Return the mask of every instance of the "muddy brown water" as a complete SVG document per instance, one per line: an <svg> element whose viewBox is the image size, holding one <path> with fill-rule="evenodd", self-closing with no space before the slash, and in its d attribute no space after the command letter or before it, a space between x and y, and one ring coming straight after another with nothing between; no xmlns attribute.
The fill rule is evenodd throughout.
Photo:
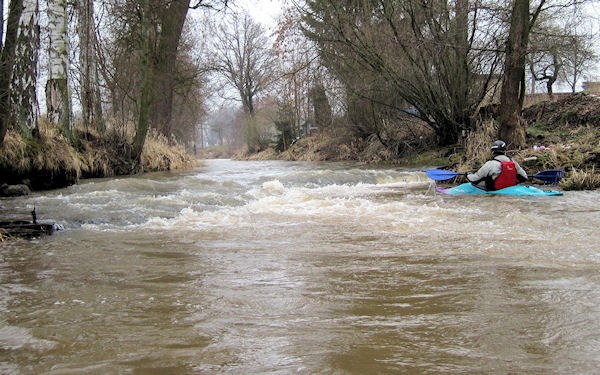
<svg viewBox="0 0 600 375"><path fill-rule="evenodd" d="M600 372L600 192L566 192L563 197L438 196L423 172L397 169L384 169L348 163L244 162L210 159L204 167L182 172L150 174L139 177L92 180L64 189L0 201L4 209L27 211L35 205L39 219L54 219L66 229L46 238L0 244L0 374L367 374L384 373L465 374L588 374Z"/></svg>

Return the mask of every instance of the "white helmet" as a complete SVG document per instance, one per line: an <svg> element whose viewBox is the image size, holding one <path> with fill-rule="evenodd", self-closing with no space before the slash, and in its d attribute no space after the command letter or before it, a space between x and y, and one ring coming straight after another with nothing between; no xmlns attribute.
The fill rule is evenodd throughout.
<svg viewBox="0 0 600 375"><path fill-rule="evenodd" d="M501 140L496 140L498 141L493 142L491 148L491 150L493 154L505 154L506 150L506 144L505 142Z"/></svg>

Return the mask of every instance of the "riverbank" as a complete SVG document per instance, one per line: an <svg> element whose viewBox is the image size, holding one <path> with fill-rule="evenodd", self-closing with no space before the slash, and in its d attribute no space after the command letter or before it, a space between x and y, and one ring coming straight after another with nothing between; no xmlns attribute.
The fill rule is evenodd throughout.
<svg viewBox="0 0 600 375"><path fill-rule="evenodd" d="M75 148L66 141L57 128L44 122L40 124L40 139L25 139L13 130L9 130L0 151L0 173L2 177L3 191L15 190L14 186L18 186L26 193L26 188L32 190L46 190L64 187L75 184L81 179L128 175L138 171L134 170L131 158L131 138L112 129L101 136L92 132L78 132L78 144ZM151 131L143 148L141 172L189 168L197 165L197 160L187 153L182 145L170 145L167 139Z"/></svg>
<svg viewBox="0 0 600 375"><path fill-rule="evenodd" d="M581 93L562 97L558 100L541 102L527 107L522 114L523 118L527 123L527 137L525 146L517 150L509 150L509 155L521 163L528 171L533 172L549 169L560 169L565 171L567 177L561 181L561 187L565 190L586 190L600 188L600 97ZM407 148L400 154L392 152L375 137L365 140L346 137L334 136L328 131L321 132L314 136L301 139L284 152L278 153L272 148L253 154L238 153L234 158L244 160L267 160L271 159L309 161L358 161L368 163L380 163L401 166L434 166L453 169L459 172L475 170L489 159L489 146L496 138L498 123L492 118L480 122L480 127L466 137L463 143L443 148L435 147L430 134L424 133L420 136L423 140L419 148Z"/></svg>
<svg viewBox="0 0 600 375"><path fill-rule="evenodd" d="M512 150L511 155L523 165L528 171L533 172L550 169L559 169L565 171L566 178L561 181L560 185L565 190L591 190L600 188L600 100L597 96L584 93L578 93L562 97L558 100L541 102L525 108L522 113L522 117L527 123L527 133L526 146L518 150ZM458 165L460 171L473 170L489 157L489 143L494 140L490 134L495 134L495 129L493 125L484 123L483 130L468 140L464 160L471 160Z"/></svg>

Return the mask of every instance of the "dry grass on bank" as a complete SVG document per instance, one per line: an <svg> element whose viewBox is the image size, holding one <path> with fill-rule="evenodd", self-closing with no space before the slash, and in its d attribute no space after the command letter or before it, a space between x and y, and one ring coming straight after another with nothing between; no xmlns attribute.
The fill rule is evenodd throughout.
<svg viewBox="0 0 600 375"><path fill-rule="evenodd" d="M583 93L577 93L553 102L542 102L525 109L522 113L528 124L528 147L519 153L519 157L525 159L534 159L534 165L538 170L549 169L563 169L566 173L566 178L560 183L565 190L579 190L600 188L600 97ZM547 148L544 152L534 151L534 145L542 145Z"/></svg>
<svg viewBox="0 0 600 375"><path fill-rule="evenodd" d="M479 122L475 131L470 132L467 137L465 150L464 161L458 168L459 172L473 171L490 159L490 144L496 140L498 125L496 121L492 119Z"/></svg>
<svg viewBox="0 0 600 375"><path fill-rule="evenodd" d="M556 169L565 170L566 178L561 182L561 186L566 190L600 189L600 128L594 124L587 123L583 120L590 118L589 111L581 109L579 113L569 108L565 103L556 103L558 110L552 107L552 103L545 103L543 109L529 110L532 117L528 118L527 139L527 145L521 150L509 150L508 154L520 163L531 175L543 170ZM457 165L457 171L462 172L478 168L490 157L489 146L495 139L498 126L494 120L487 120L480 124L475 132L470 133L467 138L465 153L462 164ZM586 102L589 107L589 97L582 95L574 97ZM544 146L545 150L541 151L534 146ZM579 102L571 100L570 105L574 105ZM556 112L565 111L562 116ZM581 119L574 121L578 118L576 112L580 115Z"/></svg>
<svg viewBox="0 0 600 375"><path fill-rule="evenodd" d="M234 157L235 154L234 147L229 145L220 145L218 146L214 146L202 148L198 149L197 156L202 159L228 159Z"/></svg>
<svg viewBox="0 0 600 375"><path fill-rule="evenodd" d="M332 136L326 132L319 132L316 135L298 140L294 145L287 150L279 154L277 158L283 160L314 161L356 161L368 163L391 162L397 162L398 160L396 155L381 144L381 143L376 137L372 137L366 140L350 137L338 137Z"/></svg>
<svg viewBox="0 0 600 375"><path fill-rule="evenodd" d="M328 156L321 150L329 148L330 140L326 138L323 134L319 133L317 135L300 139L285 151L279 154L278 158L282 160L295 161L293 160L302 161L321 161L328 160Z"/></svg>
<svg viewBox="0 0 600 375"><path fill-rule="evenodd" d="M42 120L40 124L40 139L25 140L15 131L10 129L7 133L0 151L0 169L3 173L5 182L14 184L24 182L35 190L61 187L76 183L81 178L106 177L129 174L134 171L131 158L131 137L120 134L113 130L108 130L102 137L95 132L79 132L78 147L73 149L60 133L57 127ZM190 168L199 165L196 159L187 153L183 146L172 142L154 132L150 132L145 143L142 156L143 171L159 171Z"/></svg>
<svg viewBox="0 0 600 375"><path fill-rule="evenodd" d="M571 128L568 132L564 132L559 136L552 132L548 137L542 138L537 137L532 139L528 147L520 151L517 155L518 160L524 160L525 165L535 172L548 169L560 169L565 171L566 177L560 184L566 190L583 190L600 188L600 174L597 167L600 167L600 129L594 126L585 125ZM534 151L534 145L543 145L548 148L543 151ZM535 132L535 128L530 129Z"/></svg>
<svg viewBox="0 0 600 375"><path fill-rule="evenodd" d="M348 142L343 142L338 138L330 136L325 132L320 132L313 136L300 139L287 150L279 154L278 158L284 160L315 161L332 161L359 160L359 151L356 140L352 140Z"/></svg>
<svg viewBox="0 0 600 375"><path fill-rule="evenodd" d="M151 131L148 135L144 146L142 159L144 171L154 171L177 170L186 169L201 165L197 160L187 153L184 146L178 143L172 142L170 144L166 137L159 134L155 131Z"/></svg>
<svg viewBox="0 0 600 375"><path fill-rule="evenodd" d="M8 130L2 146L0 150L0 168L5 171L10 171L15 174L20 175L28 175L38 172L42 172L50 176L61 175L73 176L75 179L79 178L80 172L82 168L82 162L77 153L73 148L69 146L65 139L42 122L40 125L40 139L36 140L25 140L15 131L11 129Z"/></svg>
<svg viewBox="0 0 600 375"><path fill-rule="evenodd" d="M593 167L583 170L573 169L565 180L561 181L561 185L564 190L592 190L600 188L600 174L596 170L594 165Z"/></svg>
<svg viewBox="0 0 600 375"><path fill-rule="evenodd" d="M270 147L266 149L256 153L249 153L246 149L232 155L232 158L236 160L256 161L273 160L278 159L277 151L274 148Z"/></svg>

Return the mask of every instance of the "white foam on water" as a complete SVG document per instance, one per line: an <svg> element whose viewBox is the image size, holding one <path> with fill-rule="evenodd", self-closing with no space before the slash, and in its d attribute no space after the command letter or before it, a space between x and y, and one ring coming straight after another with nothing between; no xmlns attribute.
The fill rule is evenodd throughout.
<svg viewBox="0 0 600 375"><path fill-rule="evenodd" d="M379 201L373 197L388 190L389 186L360 183L355 185L329 185L317 188L297 187L286 187L278 180L263 182L260 188L252 189L246 194L252 198L244 205L237 207L226 207L213 211L197 211L191 207L184 208L173 218L154 217L136 227L152 229L175 230L179 228L191 228L202 229L225 226L236 228L253 227L259 225L282 225L309 222L326 224L337 223L354 223L358 225L369 226L376 230L383 231L441 225L448 215L465 215L453 208L442 208L435 204L429 205L422 202L410 203L417 195L413 195L411 199L386 199Z"/></svg>

